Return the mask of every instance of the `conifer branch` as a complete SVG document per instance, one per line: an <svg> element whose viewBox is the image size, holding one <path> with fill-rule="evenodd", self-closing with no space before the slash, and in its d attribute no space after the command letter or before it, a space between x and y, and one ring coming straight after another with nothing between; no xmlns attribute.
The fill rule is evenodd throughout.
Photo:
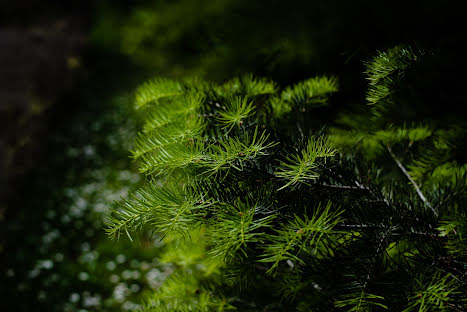
<svg viewBox="0 0 467 312"><path fill-rule="evenodd" d="M339 217L344 211L339 211L331 212L331 204L329 201L324 209L318 206L310 219L305 215L303 218L296 215L292 221L280 230L276 230L277 234L269 236L270 243L264 247L264 252L262 256L261 262L272 263L272 265L267 272L269 274L273 273L278 268L280 261L290 260L299 262L303 262L298 256L301 251L306 251L308 254L314 252L320 243L324 240L329 238L334 234L339 232L332 229L343 220Z"/></svg>
<svg viewBox="0 0 467 312"><path fill-rule="evenodd" d="M322 77L312 78L299 83L291 87L286 88L281 94L281 98L286 101L293 103L295 105L304 105L309 104L315 106L325 105L327 102L327 96L332 93L336 92L338 89L337 79L334 77L328 77L324 76Z"/></svg>
<svg viewBox="0 0 467 312"><path fill-rule="evenodd" d="M462 175L462 164L454 168L445 166L455 143L466 131L451 131L449 140L428 122L390 126L382 112L390 110L405 73L425 55L421 50L400 47L380 54L367 67L370 84L367 101L374 106L373 113L347 115L341 119L341 128L332 132L332 145L327 137L312 137L305 141L295 142L310 133L312 127L296 121L310 108L326 105L330 95L338 90L337 80L332 77L317 77L280 89L274 82L249 75L233 79L221 85L194 80L182 82L157 79L141 87L137 93L137 107L143 107L149 116L143 129L136 140L132 154L147 177L147 183L119 205L109 219L107 233L114 238L125 232L128 236L146 226L165 241L182 236L190 237L197 228L203 241L193 255L187 254L188 268L178 261L183 273L175 274L153 296L145 311L210 311L226 309L257 309L249 298L233 299L231 286L238 282L247 295L252 290L274 288L280 292L271 296L273 309L304 310L315 309L314 303L319 302L318 309L328 311L336 309L351 311L393 310L420 311L462 309L460 302L465 296L456 290L465 290L465 270L466 224L462 221L465 205L463 180L443 184L440 176L456 172ZM406 169L391 147L396 145L410 147L410 171ZM393 160L417 192L408 191L406 181L386 170ZM409 298L407 306L383 286L400 285L396 295ZM436 224L440 204L452 220ZM435 274L431 282L424 282L435 266L448 279ZM437 178L426 184L428 174L436 169L440 171ZM316 203L328 203L308 213L306 208ZM341 152L337 161L329 162L337 153L337 145ZM384 158L385 146L392 159ZM411 289L413 280L419 280L419 285ZM429 209L418 209L420 201ZM437 205L435 210L425 194ZM350 276L352 283L341 283ZM432 192L428 186L438 185ZM285 132L285 122L291 123ZM420 279L413 278L422 271ZM419 150L423 156L417 160ZM427 146L436 145L430 151Z"/></svg>
<svg viewBox="0 0 467 312"><path fill-rule="evenodd" d="M319 177L319 173L315 170L318 168L317 160L321 158L326 162L326 159L334 156L336 152L325 138L321 137L317 138L312 137L308 141L306 148L301 151L301 155L294 155L287 157L285 162L281 162L276 172L275 171L276 176L288 181L285 185L277 190L281 190L290 186L294 186L298 183L306 183Z"/></svg>
<svg viewBox="0 0 467 312"><path fill-rule="evenodd" d="M155 102L160 99L167 97L177 96L183 94L183 92L181 84L175 81L159 77L145 83L137 89L136 94L136 102L137 108L140 108L151 102Z"/></svg>
<svg viewBox="0 0 467 312"><path fill-rule="evenodd" d="M220 208L215 214L212 225L210 228L210 237L213 244L213 248L210 252L215 256L221 256L224 262L232 262L236 260L234 256L242 256L247 257L246 248L252 243L261 241L266 236L264 232L265 228L271 227L271 223L275 217L273 214L259 219L256 215L257 211L257 204L252 204L247 201L243 202L239 197L233 205L227 205Z"/></svg>
<svg viewBox="0 0 467 312"><path fill-rule="evenodd" d="M384 297L372 294L367 293L363 290L359 293L354 293L343 296L343 299L335 302L334 305L339 308L349 308L346 312L364 312L371 311L373 307L379 307L388 310L387 306L379 302L380 301L385 299Z"/></svg>
<svg viewBox="0 0 467 312"><path fill-rule="evenodd" d="M457 293L455 280L448 274L442 277L438 271L433 277L430 283L426 286L419 281L414 295L409 298L409 304L407 308L403 310L403 312L420 311L418 312L441 311L446 311L445 306L456 306L452 304L453 298Z"/></svg>
<svg viewBox="0 0 467 312"><path fill-rule="evenodd" d="M219 113L220 117L218 118L219 122L223 125L223 128L228 128L229 132L235 125L239 126L243 126L244 120L254 114L254 109L252 103L248 103L247 98L235 97L229 101L224 112L223 110Z"/></svg>

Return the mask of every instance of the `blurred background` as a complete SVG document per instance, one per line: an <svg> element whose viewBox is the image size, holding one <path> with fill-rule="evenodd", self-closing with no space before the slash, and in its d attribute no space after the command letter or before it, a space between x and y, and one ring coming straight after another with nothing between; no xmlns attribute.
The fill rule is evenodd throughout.
<svg viewBox="0 0 467 312"><path fill-rule="evenodd" d="M145 294L159 287L175 266L159 257L166 247L149 235L134 243L124 238L113 242L104 234L105 219L114 201L125 196L142 181L128 154L143 119L133 108L133 91L137 85L154 76L177 78L198 77L218 82L246 73L270 77L283 86L319 74L336 74L342 88L327 118L333 120L336 113L365 102L364 63L378 51L403 43L415 43L437 51L453 65L452 71L462 75L465 61L460 49L465 38L463 9L455 1L375 1L313 0L303 1L199 0L55 1L19 0L0 3L0 274L0 311L123 311L137 308ZM445 83L461 89L460 82L447 75Z"/></svg>

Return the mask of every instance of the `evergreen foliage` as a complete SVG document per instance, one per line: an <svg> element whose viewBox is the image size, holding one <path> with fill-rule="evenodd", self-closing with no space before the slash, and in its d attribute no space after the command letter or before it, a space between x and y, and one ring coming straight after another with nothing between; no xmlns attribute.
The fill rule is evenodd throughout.
<svg viewBox="0 0 467 312"><path fill-rule="evenodd" d="M367 63L368 90L367 101L371 108L364 113L346 114L325 136L320 126L309 122L314 112L329 104L338 88L337 79L329 76L315 77L281 89L273 82L248 75L219 85L200 81L173 81L157 78L139 88L136 95L137 105L149 117L134 146L133 154L146 178L146 184L117 207L109 221L108 233L114 238L124 233L131 238L143 227L148 227L163 239L179 240L182 246L203 246L197 269L184 265L149 299L145 311L290 311L464 311L467 307L466 209L465 152L462 141L466 133L462 118L453 127L450 116L442 116L437 120L417 120L412 112L418 109L407 90L407 81L434 53L410 46L399 46L379 54Z"/></svg>

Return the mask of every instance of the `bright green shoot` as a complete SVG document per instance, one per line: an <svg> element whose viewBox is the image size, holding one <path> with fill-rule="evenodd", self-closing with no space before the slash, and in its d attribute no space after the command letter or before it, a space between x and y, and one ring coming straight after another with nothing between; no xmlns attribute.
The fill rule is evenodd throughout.
<svg viewBox="0 0 467 312"><path fill-rule="evenodd" d="M326 158L333 157L337 151L337 150L332 147L326 138L322 137L317 138L313 137L309 139L309 140L305 149L301 151L301 155L292 155L286 158L286 161L281 163L277 171L275 172L276 176L288 181L285 185L278 189L281 190L290 186L294 186L299 183L306 183L319 177L319 174L316 170L318 166L317 160L321 158L326 162Z"/></svg>
<svg viewBox="0 0 467 312"><path fill-rule="evenodd" d="M365 312L372 311L371 307L377 307L388 310L387 306L379 302L380 301L384 300L384 297L372 294L367 293L363 290L360 292L351 294L344 296L343 300L336 301L335 306L339 308L343 308L348 309L347 312Z"/></svg>
<svg viewBox="0 0 467 312"><path fill-rule="evenodd" d="M331 211L331 202L329 201L324 209L318 205L310 219L307 215L301 217L297 216L288 224L281 229L276 231L278 235L269 235L270 242L265 248L260 262L273 263L267 272L269 274L275 272L281 262L288 260L303 263L299 256L300 252L304 251L309 254L313 253L319 244L333 235L340 232L334 230L334 227L342 221L340 216L343 211Z"/></svg>
<svg viewBox="0 0 467 312"><path fill-rule="evenodd" d="M181 187L177 185L165 185L163 189L157 183L152 182L131 195L129 199L119 203L120 207L113 210L114 215L108 218L108 227L105 231L113 238L118 238L123 231L132 240L130 233L147 224L151 224L154 228L154 232L164 235L171 233L176 233L185 237L193 227L204 214L206 209L214 204L214 201L209 199L204 195L196 192L190 187Z"/></svg>
<svg viewBox="0 0 467 312"><path fill-rule="evenodd" d="M459 293L455 291L456 289L456 282L450 273L442 277L438 271L433 277L429 285L423 285L420 281L418 286L419 290L415 292L413 296L409 298L409 304L407 308L402 311L407 312L416 311L420 312L439 311L452 311L453 296Z"/></svg>
<svg viewBox="0 0 467 312"><path fill-rule="evenodd" d="M136 104L137 108L141 108L149 103L157 103L158 100L163 98L176 96L184 94L183 92L181 84L175 81L168 79L158 77L154 79L145 83L137 89L135 99Z"/></svg>
<svg viewBox="0 0 467 312"><path fill-rule="evenodd" d="M226 140L218 145L211 145L207 154L209 158L207 162L202 164L209 166L208 173L216 173L220 170L233 168L239 171L243 171L243 163L259 156L267 155L268 153L267 149L277 145L273 142L267 143L269 136L264 130L261 134L258 133L258 129L256 126L253 136L246 134L243 139L230 137Z"/></svg>
<svg viewBox="0 0 467 312"><path fill-rule="evenodd" d="M317 77L313 78L300 82L293 86L287 88L282 92L281 97L284 100L290 102L294 104L302 105L311 104L314 106L326 105L327 101L327 97L331 94L338 91L338 85L336 77L328 77L324 76L322 77Z"/></svg>
<svg viewBox="0 0 467 312"><path fill-rule="evenodd" d="M233 205L225 205L216 213L216 217L210 229L210 236L214 245L211 251L213 255L222 257L223 261L228 263L235 260L236 255L240 255L247 257L246 249L248 244L260 241L264 236L264 228L270 227L275 215L270 215L260 218L255 214L259 204L242 200L238 198Z"/></svg>
<svg viewBox="0 0 467 312"><path fill-rule="evenodd" d="M219 113L220 117L218 119L221 124L222 124L224 129L228 127L228 132L236 125L240 127L243 125L245 119L255 114L252 102L248 103L248 99L245 97L236 97L231 99L226 106L226 110Z"/></svg>

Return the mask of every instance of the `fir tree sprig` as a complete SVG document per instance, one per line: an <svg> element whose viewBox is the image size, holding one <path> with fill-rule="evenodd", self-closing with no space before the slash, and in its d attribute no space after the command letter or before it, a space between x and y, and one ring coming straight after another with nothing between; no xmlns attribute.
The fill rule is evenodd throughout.
<svg viewBox="0 0 467 312"><path fill-rule="evenodd" d="M425 286L421 281L417 280L418 288L415 292L415 294L409 298L409 305L402 312L420 311L418 312L439 311L452 311L455 306L453 303L454 296L459 293L456 290L456 282L450 274L442 276L438 271L432 278L429 284Z"/></svg>
<svg viewBox="0 0 467 312"><path fill-rule="evenodd" d="M268 215L264 217L258 217L257 214L258 203L250 203L239 198L232 204L226 205L217 210L210 229L210 240L213 245L211 252L215 257L220 257L227 263L239 260L235 257L248 257L246 250L248 244L260 242L265 239L265 228L272 227L271 223L275 217L274 215Z"/></svg>
<svg viewBox="0 0 467 312"><path fill-rule="evenodd" d="M260 135L258 132L258 128L256 127L252 136L247 134L242 138L236 138L228 137L225 141L209 146L207 154L206 162L204 163L208 169L206 170L211 174L215 174L221 170L233 168L239 171L242 171L244 162L249 161L259 156L267 155L268 154L267 150L277 144L273 142L267 143L269 136L264 130Z"/></svg>
<svg viewBox="0 0 467 312"><path fill-rule="evenodd" d="M359 293L349 294L344 296L342 300L337 301L334 303L336 307L348 309L347 312L367 312L372 311L372 307L378 307L386 310L389 308L380 301L384 301L384 297L373 294L366 293L363 290Z"/></svg>
<svg viewBox="0 0 467 312"><path fill-rule="evenodd" d="M385 51L380 52L370 61L366 63L367 68L366 72L369 85L366 97L368 104L373 106L374 113L379 116L387 112L394 103L393 95L397 92L400 87L400 83L407 69L417 63L422 61L425 56L431 54L421 48L408 45L399 45Z"/></svg>
<svg viewBox="0 0 467 312"><path fill-rule="evenodd" d="M157 102L157 100L167 97L177 96L183 94L182 85L178 82L164 78L159 77L147 82L146 82L137 89L136 94L136 105L138 109L152 102Z"/></svg>
<svg viewBox="0 0 467 312"><path fill-rule="evenodd" d="M276 234L268 237L269 243L264 247L261 262L270 263L271 265L267 272L270 274L275 272L281 262L288 260L300 263L304 261L299 257L299 253L303 251L309 254L314 253L317 249L320 243L325 240L338 233L334 228L338 223L342 222L341 215L344 211L331 211L331 202L328 202L323 209L320 204L315 210L310 219L306 214L302 217L295 215L293 220L289 222L286 226L280 229L276 230Z"/></svg>
<svg viewBox="0 0 467 312"><path fill-rule="evenodd" d="M254 114L254 109L252 103L248 103L248 98L236 97L227 102L225 111L222 111L219 113L220 117L218 117L219 122L223 125L223 128L228 128L228 132L235 126L242 127L244 120Z"/></svg>
<svg viewBox="0 0 467 312"><path fill-rule="evenodd" d="M332 157L336 154L337 150L332 147L327 139L323 137L313 138L313 137L308 140L306 147L301 152L301 154L288 156L285 161L280 164L277 171L275 172L276 176L285 180L288 181L285 185L278 189L281 190L290 186L294 186L298 183L306 183L319 177L319 174L316 170L318 166L317 160L322 158L325 163L326 159Z"/></svg>
<svg viewBox="0 0 467 312"><path fill-rule="evenodd" d="M146 224L151 224L155 233L166 235L173 232L183 235L187 235L194 226L205 213L206 208L211 206L215 203L204 195L199 193L189 187L182 187L178 185L165 185L162 187L155 182L151 182L131 195L130 199L126 200L120 203L119 207L113 210L114 215L108 218L108 224L107 233L114 238L119 238L121 232L125 232L131 240L130 233Z"/></svg>
<svg viewBox="0 0 467 312"><path fill-rule="evenodd" d="M337 91L338 89L337 78L330 76L323 76L309 79L299 83L291 87L286 88L281 94L281 98L286 101L293 103L295 105L310 105L317 106L326 104L328 95Z"/></svg>

